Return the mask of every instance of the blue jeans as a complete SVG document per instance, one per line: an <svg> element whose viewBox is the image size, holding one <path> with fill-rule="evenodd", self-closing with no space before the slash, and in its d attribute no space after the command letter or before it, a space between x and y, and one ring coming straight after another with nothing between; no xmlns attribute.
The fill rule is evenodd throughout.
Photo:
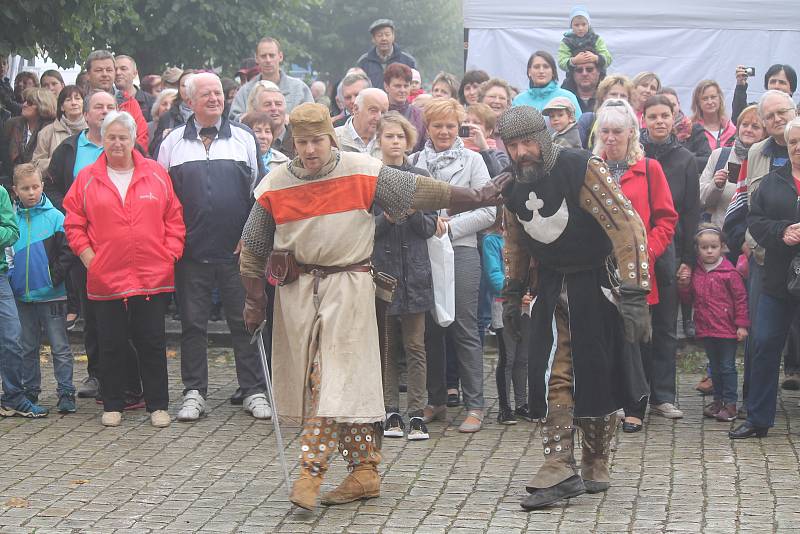
<svg viewBox="0 0 800 534"><path fill-rule="evenodd" d="M797 308L797 301L779 299L762 293L758 303L757 313L754 317L755 321L754 348L751 359L749 383L747 398L747 420L755 427L765 428L774 426L777 395L777 383L782 352L790 326Z"/></svg>
<svg viewBox="0 0 800 534"><path fill-rule="evenodd" d="M67 336L66 323L66 301L42 302L29 303L17 301L17 309L22 329L21 342L23 358L22 386L27 396L38 396L41 390L40 354L42 331L46 334L51 346L51 352L58 395L75 395L75 389L73 382L73 357Z"/></svg>
<svg viewBox="0 0 800 534"><path fill-rule="evenodd" d="M24 398L21 382L21 376L23 360L22 355L22 349L20 345L21 328L13 294L6 273L0 273L0 376L2 380L3 393L0 397L0 403L7 407L17 407Z"/></svg>
<svg viewBox="0 0 800 534"><path fill-rule="evenodd" d="M737 373L735 360L738 343L736 339L710 338L703 338L704 344L710 367L710 374L713 384L713 398L727 404L733 404L737 402Z"/></svg>

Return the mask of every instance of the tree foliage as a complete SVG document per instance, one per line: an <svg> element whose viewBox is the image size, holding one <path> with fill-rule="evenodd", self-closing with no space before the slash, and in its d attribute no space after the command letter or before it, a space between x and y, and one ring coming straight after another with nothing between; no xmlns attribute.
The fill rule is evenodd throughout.
<svg viewBox="0 0 800 534"><path fill-rule="evenodd" d="M415 57L424 79L428 81L440 70L461 72L463 47L460 1L395 0L40 0L4 1L0 14L0 53L12 52L28 57L43 54L64 68L80 62L92 49L105 48L135 57L141 73L158 72L166 65L189 67L220 67L229 74L236 70L243 58L253 56L256 41L266 35L280 38L287 62L309 62L324 78L337 79L371 46L368 26L376 18L391 18L397 24L397 44Z"/></svg>
<svg viewBox="0 0 800 534"><path fill-rule="evenodd" d="M63 67L68 67L81 60L92 48L94 35L100 29L114 26L131 14L126 4L117 0L26 0L14 2L4 2L0 14L0 54L14 53L31 58L43 51L55 62Z"/></svg>
<svg viewBox="0 0 800 534"><path fill-rule="evenodd" d="M314 69L332 80L340 78L348 68L354 66L359 57L372 46L368 29L373 21L380 18L391 18L396 24L397 44L416 58L418 69L422 72L423 80L428 82L442 69L458 74L463 71L463 30L461 4L460 0L442 0L438 1L422 0L324 0L322 8L310 10L308 22L313 29L312 39L307 46Z"/></svg>

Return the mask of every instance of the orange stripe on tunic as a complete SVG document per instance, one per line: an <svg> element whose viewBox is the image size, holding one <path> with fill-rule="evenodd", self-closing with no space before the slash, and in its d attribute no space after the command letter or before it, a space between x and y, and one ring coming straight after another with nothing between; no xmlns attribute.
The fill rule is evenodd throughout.
<svg viewBox="0 0 800 534"><path fill-rule="evenodd" d="M307 182L299 185L279 190L267 191L260 196L258 201L273 217L277 225L314 217L356 210L369 210L373 203L377 182L377 176L354 174L328 180Z"/></svg>

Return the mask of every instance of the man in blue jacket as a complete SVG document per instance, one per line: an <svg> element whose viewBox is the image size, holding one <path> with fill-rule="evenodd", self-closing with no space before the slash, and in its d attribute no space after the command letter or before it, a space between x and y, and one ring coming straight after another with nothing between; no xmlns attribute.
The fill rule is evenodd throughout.
<svg viewBox="0 0 800 534"><path fill-rule="evenodd" d="M395 26L393 21L388 19L379 19L372 23L369 29L374 47L360 57L357 62L358 67L362 68L369 78L373 87L383 87L384 81L384 70L391 63L400 63L415 69L416 65L415 58L395 45Z"/></svg>

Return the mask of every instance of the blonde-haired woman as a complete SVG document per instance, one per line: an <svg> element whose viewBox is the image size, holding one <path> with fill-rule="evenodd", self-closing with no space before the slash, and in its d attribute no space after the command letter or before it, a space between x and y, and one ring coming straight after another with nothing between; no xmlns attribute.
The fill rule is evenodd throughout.
<svg viewBox="0 0 800 534"><path fill-rule="evenodd" d="M702 80L697 85L693 93L692 104L692 110L693 114L692 121L704 127L704 131L711 151L719 148L733 146L736 133L736 127L726 114L723 91L715 80Z"/></svg>
<svg viewBox="0 0 800 534"><path fill-rule="evenodd" d="M630 201L645 225L647 233L650 279L656 281L648 297L648 303L652 306L659 302L658 282L654 266L656 261L671 244L678 216L674 208L671 192L661 165L655 160L645 157L639 138L638 117L628 102L620 99L609 99L598 109L596 122L597 140L594 153L606 160L613 179L619 183L623 192ZM626 407L623 429L626 433L641 431L647 398L633 406ZM655 369L648 350L640 350L649 383L653 384Z"/></svg>
<svg viewBox="0 0 800 534"><path fill-rule="evenodd" d="M426 402L427 360L425 345L425 316L434 306L431 269L426 240L435 234L437 227L437 212L413 212L403 221L398 221L385 214L377 204L374 208L376 221L375 242L373 257L375 268L396 278L398 282L393 301L388 307L389 327L394 335L390 337L403 344L407 365L407 415L409 423L407 436L409 440L426 440L429 436L423 417ZM408 162L407 153L416 145L417 129L397 111L389 111L381 117L376 134L384 164L393 168L429 177L429 171L414 167ZM399 372L392 358L387 363L385 372L384 400L387 417L384 430L385 437L404 437L405 423L399 406Z"/></svg>
<svg viewBox="0 0 800 534"><path fill-rule="evenodd" d="M643 128L645 127L643 114L645 102L651 97L655 95L661 90L662 86L661 80L656 73L649 71L645 71L637 74L632 81L634 89L633 96L631 104L636 113L639 126Z"/></svg>
<svg viewBox="0 0 800 534"><path fill-rule="evenodd" d="M52 123L56 116L57 101L51 90L33 87L24 90L22 94L23 99L21 115L7 121L3 132L3 137L0 144L6 152L3 158L5 166L4 170L7 176L12 176L14 166L24 163L30 163L37 145L39 132L46 126Z"/></svg>
<svg viewBox="0 0 800 534"><path fill-rule="evenodd" d="M455 346L463 398L468 415L458 429L462 432L476 432L480 430L484 414L483 375L483 352L478 332L477 315L479 285L482 272L477 246L477 233L494 224L496 209L482 208L451 216L442 211L437 221L437 235L449 235L454 248L455 284L455 321L445 329L431 321L427 326L426 342L428 357L428 393L429 405L425 409L425 423L435 419L444 419L446 415L447 389L445 377L445 338L449 330ZM424 118L429 137L423 150L410 158L412 164L428 170L435 179L454 185L479 188L489 181L489 173L481 155L465 148L462 139L458 136L459 128L466 118L465 109L454 99L432 99L424 108Z"/></svg>
<svg viewBox="0 0 800 534"><path fill-rule="evenodd" d="M723 147L716 149L712 152L707 164L700 177L700 198L701 206L710 217L710 222L722 228L724 224L726 212L730 204L737 187L737 180L746 178L748 153L751 146L766 137L766 130L762 121L758 114L757 105L752 105L741 111L736 126L737 135L732 147ZM737 164L740 168L737 176L732 176L729 171Z"/></svg>

